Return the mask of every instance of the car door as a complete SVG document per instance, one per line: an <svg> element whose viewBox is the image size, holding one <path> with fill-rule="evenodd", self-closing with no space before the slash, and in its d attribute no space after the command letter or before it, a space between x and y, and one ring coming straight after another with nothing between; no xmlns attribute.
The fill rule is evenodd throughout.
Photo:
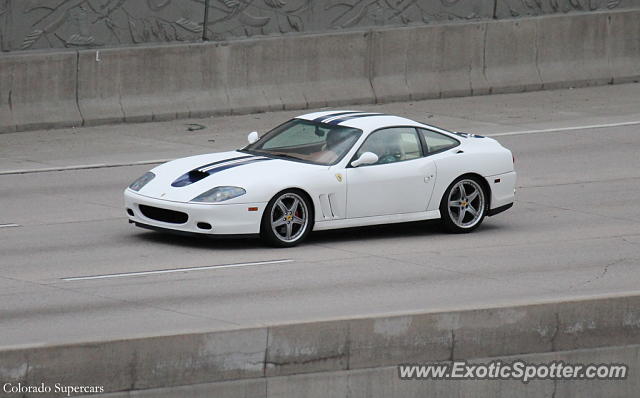
<svg viewBox="0 0 640 398"><path fill-rule="evenodd" d="M352 218L389 215L425 211L434 185L436 170L435 163L429 158L424 156L422 145L416 129L412 127L392 127L378 130L370 134L356 153L353 160L357 159L363 152L374 152L379 158L376 164L354 167L348 166L346 170L347 178L347 218Z"/></svg>

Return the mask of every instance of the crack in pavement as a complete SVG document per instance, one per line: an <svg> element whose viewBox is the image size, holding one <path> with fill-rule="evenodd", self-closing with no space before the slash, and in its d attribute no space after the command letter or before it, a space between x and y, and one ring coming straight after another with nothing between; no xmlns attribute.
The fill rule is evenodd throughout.
<svg viewBox="0 0 640 398"><path fill-rule="evenodd" d="M640 259L628 259L624 258L626 259L621 259L615 260L605 265L600 273L594 277L585 281L569 286L566 290L572 290L576 288L585 286L603 278L608 272L610 267L620 264L628 260L640 260Z"/></svg>

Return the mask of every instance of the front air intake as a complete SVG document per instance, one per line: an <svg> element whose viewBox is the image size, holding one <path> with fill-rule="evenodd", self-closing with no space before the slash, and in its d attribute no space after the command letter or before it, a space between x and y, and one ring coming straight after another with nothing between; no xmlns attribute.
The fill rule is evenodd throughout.
<svg viewBox="0 0 640 398"><path fill-rule="evenodd" d="M139 205L140 210L144 216L150 219L168 223L177 224L182 224L186 223L188 219L188 215L186 213L167 209L160 208L144 205Z"/></svg>

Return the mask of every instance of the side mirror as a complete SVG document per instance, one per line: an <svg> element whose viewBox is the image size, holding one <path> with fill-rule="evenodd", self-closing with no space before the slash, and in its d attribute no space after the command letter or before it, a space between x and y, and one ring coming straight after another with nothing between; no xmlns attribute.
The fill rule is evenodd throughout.
<svg viewBox="0 0 640 398"><path fill-rule="evenodd" d="M375 153L369 152L365 152L356 160L351 163L351 166L356 167L358 167L362 165L367 165L374 164L378 162L379 158Z"/></svg>
<svg viewBox="0 0 640 398"><path fill-rule="evenodd" d="M250 145L258 141L259 140L259 136L258 132L254 131L250 133L247 138Z"/></svg>

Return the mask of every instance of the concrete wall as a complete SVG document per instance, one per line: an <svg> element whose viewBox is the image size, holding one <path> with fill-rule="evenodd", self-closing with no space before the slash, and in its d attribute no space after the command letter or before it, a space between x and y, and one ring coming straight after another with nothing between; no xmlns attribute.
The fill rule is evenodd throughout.
<svg viewBox="0 0 640 398"><path fill-rule="evenodd" d="M57 52L45 56L35 53L26 53L0 57L0 131L14 131L18 125L21 130L44 128L54 126L66 127L82 124L82 118L77 106L77 54L73 52Z"/></svg>
<svg viewBox="0 0 640 398"><path fill-rule="evenodd" d="M507 397L518 391L517 396L547 397L552 395L566 397L628 397L640 387L640 380L635 373L640 365L640 296L603 298L589 300L441 313L423 313L375 318L353 319L265 327L261 328L56 346L19 347L0 351L0 379L5 383L32 385L62 383L68 385L104 385L105 391L114 393L113 397L142 396L186 396L355 397L423 396L428 390L432 396L466 396L473 391L475 397ZM627 363L631 368L629 380L614 382L534 382L526 385L519 382L495 382L399 381L395 366L402 363L425 363L463 359L480 361L489 358L518 359L539 362L561 359L576 363ZM43 397L48 394L25 395Z"/></svg>
<svg viewBox="0 0 640 398"><path fill-rule="evenodd" d="M415 398L440 398L463 397L486 398L549 398L553 397L572 398L635 398L640 388L640 378L635 377L635 372L625 381L566 381L536 380L525 384L519 381L489 380L458 381L442 380L419 380L403 381L398 378L398 369L394 366L375 368L230 381L166 388L133 391L105 394L104 398L150 398L179 397L208 398L213 397L236 398L387 398L392 397ZM598 363L626 363L632 370L640 367L640 345L631 346L567 351L539 354L526 354L517 356L485 358L469 361L471 363L485 363L498 359L507 362L521 360L531 363L550 363L554 361L577 364Z"/></svg>
<svg viewBox="0 0 640 398"><path fill-rule="evenodd" d="M192 42L205 39L218 41L262 35L277 35L306 32L334 32L342 30L390 26L425 25L437 22L459 20L499 19L538 15L591 12L598 10L625 9L640 6L640 0L400 0L389 1L363 0L110 0L0 0L0 51L13 51L49 48L72 48L76 49L99 48L147 43Z"/></svg>
<svg viewBox="0 0 640 398"><path fill-rule="evenodd" d="M0 132L130 121L144 121L315 107L484 94L632 81L640 78L640 9L492 21L437 24L426 26L277 37L227 42L181 44L57 52L27 52L0 56Z"/></svg>

